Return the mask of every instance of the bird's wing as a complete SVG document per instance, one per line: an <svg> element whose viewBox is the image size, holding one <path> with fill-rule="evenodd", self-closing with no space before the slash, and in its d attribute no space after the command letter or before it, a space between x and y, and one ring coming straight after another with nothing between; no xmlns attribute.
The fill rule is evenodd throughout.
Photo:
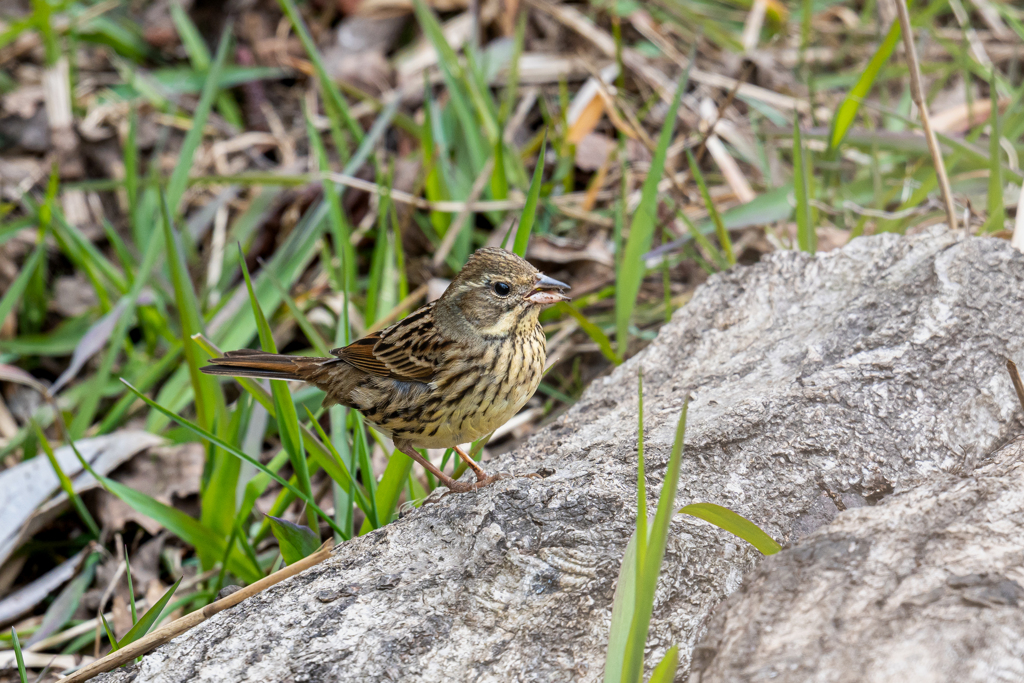
<svg viewBox="0 0 1024 683"><path fill-rule="evenodd" d="M360 370L374 375L407 381L429 382L434 376L444 353L450 342L437 333L432 315L433 303L419 309L406 318L390 327L362 338L345 347L332 350L332 354Z"/></svg>

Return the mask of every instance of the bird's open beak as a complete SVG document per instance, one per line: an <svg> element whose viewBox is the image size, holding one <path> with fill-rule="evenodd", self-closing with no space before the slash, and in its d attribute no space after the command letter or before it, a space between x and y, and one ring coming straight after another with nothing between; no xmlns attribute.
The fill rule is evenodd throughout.
<svg viewBox="0 0 1024 683"><path fill-rule="evenodd" d="M537 282L534 288L525 298L533 303L544 306L571 300L561 291L570 289L569 285L542 274L537 274Z"/></svg>

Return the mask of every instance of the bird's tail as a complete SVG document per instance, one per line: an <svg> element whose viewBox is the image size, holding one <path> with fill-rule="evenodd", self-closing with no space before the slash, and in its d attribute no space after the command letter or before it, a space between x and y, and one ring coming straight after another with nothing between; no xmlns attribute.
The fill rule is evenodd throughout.
<svg viewBox="0 0 1024 683"><path fill-rule="evenodd" d="M201 368L202 372L212 375L303 381L306 379L301 361L306 359L280 354L276 354L250 349L226 352L222 358L210 358L211 365Z"/></svg>

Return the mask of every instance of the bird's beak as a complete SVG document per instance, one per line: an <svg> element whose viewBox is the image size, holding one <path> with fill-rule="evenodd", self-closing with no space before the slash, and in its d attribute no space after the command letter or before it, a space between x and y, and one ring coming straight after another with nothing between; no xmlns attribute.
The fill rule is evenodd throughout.
<svg viewBox="0 0 1024 683"><path fill-rule="evenodd" d="M561 290L568 290L571 286L542 274L537 273L537 281L533 289L525 298L533 303L544 306L554 304L563 301L570 301L569 297L565 296Z"/></svg>

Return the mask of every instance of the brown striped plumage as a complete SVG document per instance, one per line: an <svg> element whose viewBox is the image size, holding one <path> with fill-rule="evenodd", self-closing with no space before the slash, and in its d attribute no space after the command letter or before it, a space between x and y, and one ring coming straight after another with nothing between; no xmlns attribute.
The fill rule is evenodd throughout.
<svg viewBox="0 0 1024 683"><path fill-rule="evenodd" d="M502 249L484 248L474 253L440 299L422 307L396 324L333 351L329 358L287 356L246 349L227 353L202 370L209 374L307 381L326 392L325 404L340 404L359 410L374 427L394 440L395 446L422 464L453 491L466 491L494 481L460 450L459 454L477 472L477 485L454 482L415 452L414 448L448 448L479 439L503 424L523 406L539 385L546 357L546 340L537 318L543 306L567 299L561 292L569 286L546 277L526 261Z"/></svg>

